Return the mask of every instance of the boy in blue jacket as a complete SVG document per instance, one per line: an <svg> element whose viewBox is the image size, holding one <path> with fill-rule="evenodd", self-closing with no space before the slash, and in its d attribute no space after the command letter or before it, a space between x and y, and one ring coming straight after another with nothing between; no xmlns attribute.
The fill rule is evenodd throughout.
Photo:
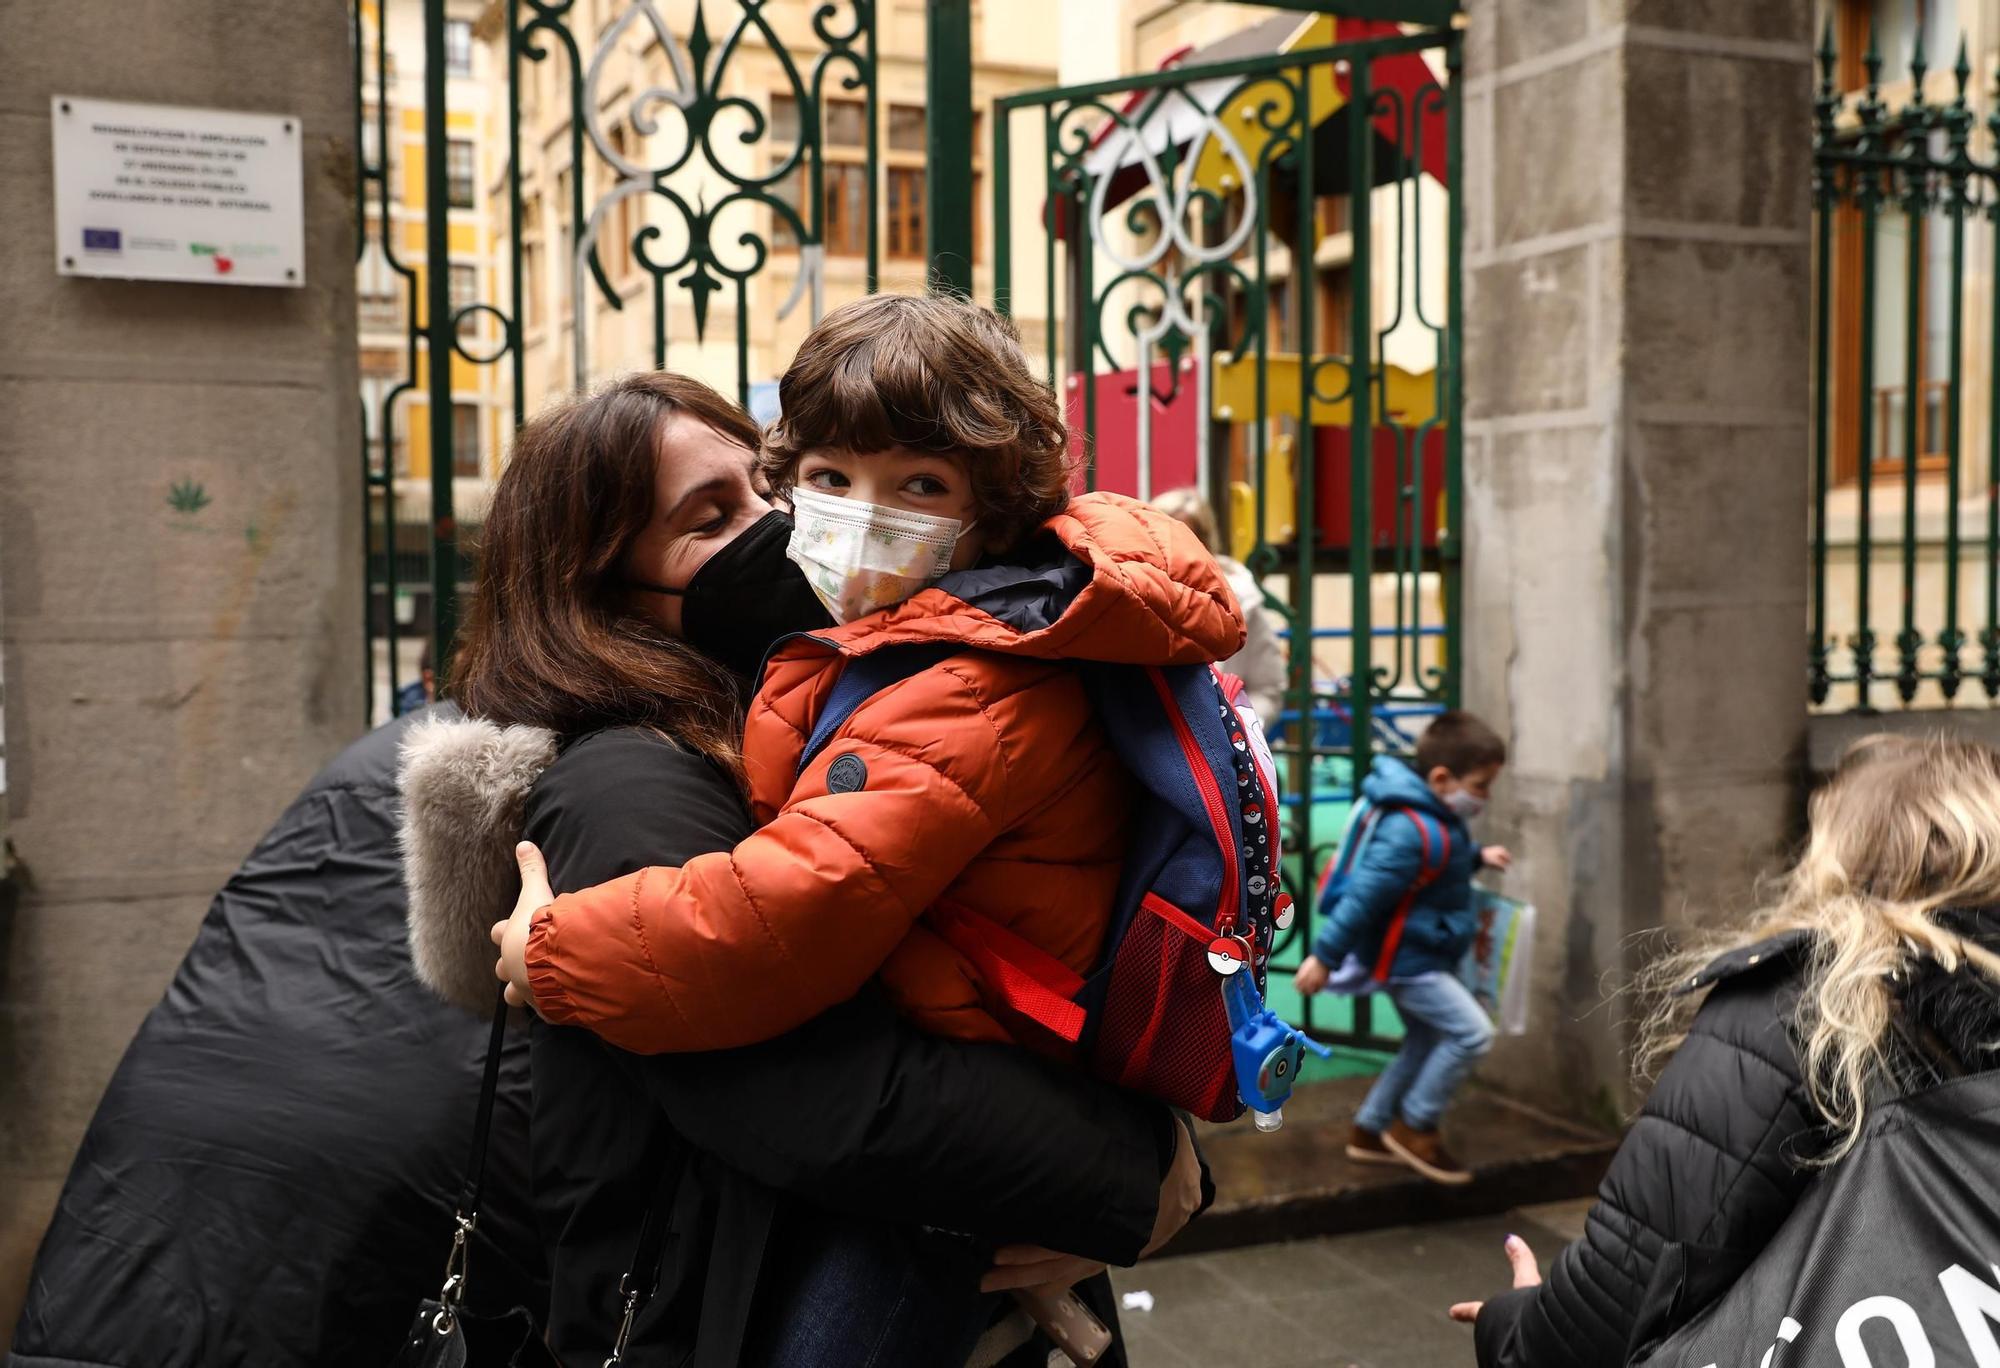
<svg viewBox="0 0 2000 1368"><path fill-rule="evenodd" d="M1413 764L1394 757L1378 756L1361 789L1372 810L1344 882L1329 885L1333 905L1320 907L1320 924L1294 982L1302 996L1333 986L1338 991L1386 991L1405 1025L1405 1042L1358 1110L1346 1153L1358 1163L1405 1164L1432 1181L1453 1186L1470 1182L1472 1176L1444 1147L1439 1132L1440 1116L1473 1066L1491 1048L1494 1032L1489 1017L1455 972L1479 931L1471 879L1484 867L1507 869L1512 857L1504 847L1474 845L1467 824L1481 812L1506 760L1505 743L1490 727L1469 713L1452 710L1437 717L1419 738Z"/></svg>

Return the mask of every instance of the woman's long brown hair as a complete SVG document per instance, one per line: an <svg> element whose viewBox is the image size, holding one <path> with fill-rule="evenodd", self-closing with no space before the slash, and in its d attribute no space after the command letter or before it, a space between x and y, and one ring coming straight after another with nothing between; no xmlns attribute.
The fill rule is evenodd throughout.
<svg viewBox="0 0 2000 1368"><path fill-rule="evenodd" d="M619 567L654 512L660 426L674 414L687 414L754 454L760 437L755 423L713 389L685 376L655 372L632 374L545 410L520 429L484 526L478 583L455 656L448 692L469 714L502 723L542 726L566 736L610 726L633 725L656 729L739 773L739 684L728 671L631 609Z"/></svg>

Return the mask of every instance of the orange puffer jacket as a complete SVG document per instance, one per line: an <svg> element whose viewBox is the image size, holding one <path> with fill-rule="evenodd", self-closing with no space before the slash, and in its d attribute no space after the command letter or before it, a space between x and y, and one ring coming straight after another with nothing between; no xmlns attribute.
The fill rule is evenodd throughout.
<svg viewBox="0 0 2000 1368"><path fill-rule="evenodd" d="M907 1016L942 1034L969 1039L1031 1039L960 947L967 923L1016 962L1044 953L1081 975L1096 967L1116 892L1131 801L1130 778L1111 751L1070 660L1157 665L1223 660L1241 646L1244 625L1221 570L1193 536L1175 520L1118 495L1084 495L1006 562L957 573L894 608L783 646L772 656L747 721L744 749L756 833L733 849L560 897L534 921L526 955L537 1010L552 1023L585 1025L615 1045L643 1053L721 1049L772 1037L845 1000L875 974ZM802 774L797 763L845 660L891 645L943 642L971 647L874 695L855 710ZM829 792L828 770L842 763L841 792Z"/></svg>

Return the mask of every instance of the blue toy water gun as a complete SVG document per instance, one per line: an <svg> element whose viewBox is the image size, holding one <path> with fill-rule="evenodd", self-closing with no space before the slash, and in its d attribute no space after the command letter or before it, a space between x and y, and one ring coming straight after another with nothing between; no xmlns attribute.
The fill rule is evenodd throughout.
<svg viewBox="0 0 2000 1368"><path fill-rule="evenodd" d="M1267 1133L1282 1126L1282 1105L1291 1095L1308 1048L1322 1058L1331 1058L1331 1050L1292 1027L1264 1004L1250 972L1236 972L1224 976L1222 989L1231 1030L1231 1043L1240 1098L1254 1112L1256 1129Z"/></svg>

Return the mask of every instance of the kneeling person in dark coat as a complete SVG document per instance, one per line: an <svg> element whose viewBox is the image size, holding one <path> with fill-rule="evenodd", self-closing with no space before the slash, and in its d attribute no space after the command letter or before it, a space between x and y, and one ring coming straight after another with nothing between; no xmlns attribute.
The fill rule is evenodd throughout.
<svg viewBox="0 0 2000 1368"><path fill-rule="evenodd" d="M34 1266L8 1368L363 1365L388 1363L420 1297L437 1295L453 1228L453 1205L470 1138L488 1032L486 1023L441 1001L418 982L409 963L395 768L407 718L362 737L317 775L218 894L162 1002L147 1016L92 1119ZM526 1033L513 1033L505 1050L483 1202L472 1252L468 1309L506 1324L466 1323L476 1354L492 1330L499 1362L533 1332L527 1309L538 1320L548 1294L528 1191Z"/></svg>

